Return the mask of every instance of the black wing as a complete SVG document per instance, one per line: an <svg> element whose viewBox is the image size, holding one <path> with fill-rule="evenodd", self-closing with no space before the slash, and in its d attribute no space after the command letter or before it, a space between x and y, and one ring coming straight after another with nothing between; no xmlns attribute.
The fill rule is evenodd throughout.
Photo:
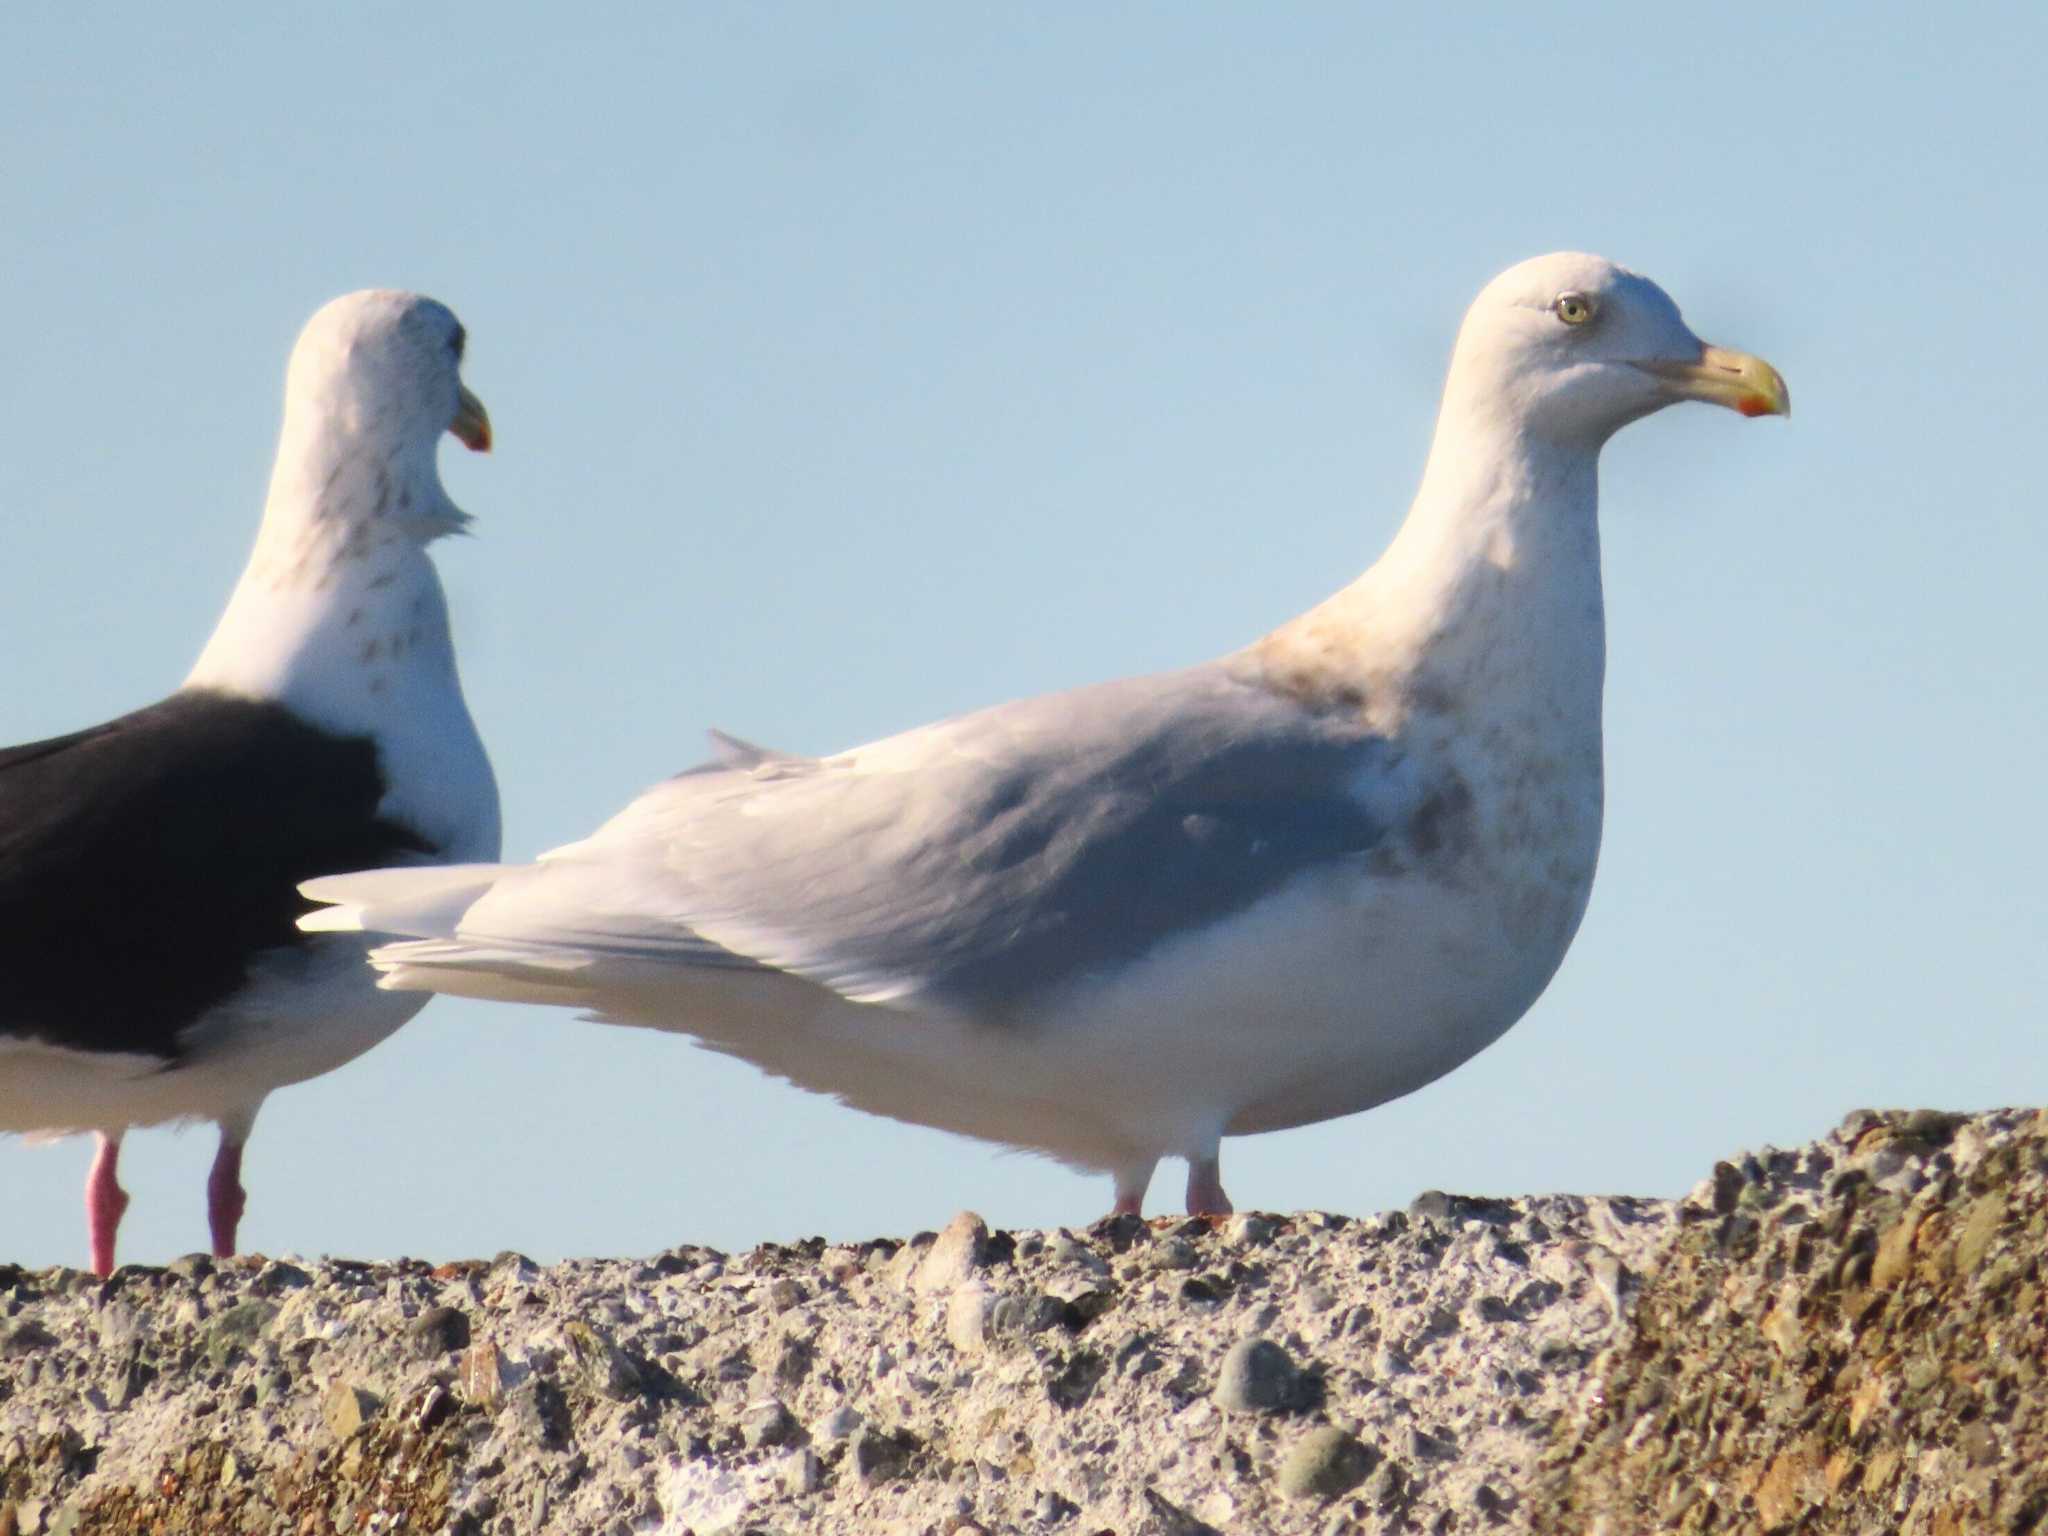
<svg viewBox="0 0 2048 1536"><path fill-rule="evenodd" d="M144 1053L175 1061L180 1032L242 986L254 955L304 941L294 923L310 907L295 887L313 876L378 867L435 850L413 831L376 815L386 787L374 741L324 732L278 706L193 690L83 732L0 751L0 1033L84 1050Z"/></svg>

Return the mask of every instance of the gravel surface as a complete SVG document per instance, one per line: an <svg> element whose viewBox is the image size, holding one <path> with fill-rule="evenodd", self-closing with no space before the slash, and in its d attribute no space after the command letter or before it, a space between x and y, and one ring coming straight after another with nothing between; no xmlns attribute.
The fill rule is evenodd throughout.
<svg viewBox="0 0 2048 1536"><path fill-rule="evenodd" d="M1425 1194L1407 1212L1372 1217L1239 1215L1220 1222L1109 1220L1085 1231L991 1232L970 1213L907 1242L771 1245L739 1256L686 1246L644 1261L391 1263L193 1258L111 1277L0 1266L0 1536L111 1532L891 1533L1188 1536L1202 1532L2016 1530L2041 1520L2042 1305L2048 1138L2039 1116L1856 1116L1827 1142L1727 1162L1685 1202L1557 1196L1505 1202ZM1863 1500L1863 1523L1829 1523L1844 1490ZM1966 1311L1970 1298L1995 1300L1992 1323Z"/></svg>
<svg viewBox="0 0 2048 1536"><path fill-rule="evenodd" d="M1564 1536L1737 1531L1950 1536L2048 1531L2048 1319L2042 1266L2048 1263L2048 1114L2011 1111L1971 1117L1922 1111L1911 1115L1855 1114L1822 1145L1723 1162L1682 1211L1679 1234L1646 1283L1623 1345L1601 1364L1583 1415L1561 1434L1528 1509L1531 1528Z"/></svg>

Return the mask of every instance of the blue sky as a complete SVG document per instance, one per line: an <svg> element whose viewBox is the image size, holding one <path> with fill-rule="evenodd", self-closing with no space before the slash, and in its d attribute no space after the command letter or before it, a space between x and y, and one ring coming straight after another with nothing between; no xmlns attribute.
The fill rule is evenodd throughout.
<svg viewBox="0 0 2048 1536"><path fill-rule="evenodd" d="M1787 374L1798 413L1788 425L1681 407L1626 432L1605 457L1609 820L1592 910L1560 977L1524 1022L1474 1063L1403 1103L1317 1128L1227 1143L1224 1172L1240 1206L1377 1210L1427 1189L1678 1192L1734 1147L1809 1138L1858 1105L2048 1102L2042 1023L2043 499L2038 487L2048 155L2035 98L2048 21L2035 7L1749 10L1126 6L663 7L587 20L460 3L247 14L238 22L13 6L0 19L0 294L2 740L72 730L163 694L183 676L240 569L262 503L287 348L312 309L352 287L417 287L457 309L499 445L487 460L446 448L443 473L479 536L440 548L470 698L498 766L512 857L581 835L643 784L699 758L706 725L796 750L826 751L982 703L1199 659L1247 641L1351 579L1391 536L1419 473L1449 343L1468 298L1500 267L1551 248L1595 249L1660 280L1704 337L1764 354ZM572 1254L913 1231L969 1206L1004 1226L1082 1222L1107 1208L1107 1181L837 1108L665 1037L584 1025L563 1014L443 1001L352 1068L272 1097L249 1149L249 1247L359 1255ZM0 1259L82 1263L84 1140L0 1145ZM132 1136L123 1258L157 1261L201 1246L210 1130Z"/></svg>

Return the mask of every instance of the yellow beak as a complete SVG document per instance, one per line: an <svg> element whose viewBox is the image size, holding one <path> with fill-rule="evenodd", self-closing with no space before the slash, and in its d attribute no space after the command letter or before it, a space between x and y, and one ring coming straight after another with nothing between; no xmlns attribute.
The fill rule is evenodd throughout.
<svg viewBox="0 0 2048 1536"><path fill-rule="evenodd" d="M473 451L488 452L492 445L492 430L487 411L482 402L465 386L459 386L457 410L447 430Z"/></svg>
<svg viewBox="0 0 2048 1536"><path fill-rule="evenodd" d="M1778 371L1762 359L1746 353L1704 344L1697 362L1637 362L1635 366L1661 379L1674 398L1696 400L1729 408L1749 417L1790 414L1789 390Z"/></svg>

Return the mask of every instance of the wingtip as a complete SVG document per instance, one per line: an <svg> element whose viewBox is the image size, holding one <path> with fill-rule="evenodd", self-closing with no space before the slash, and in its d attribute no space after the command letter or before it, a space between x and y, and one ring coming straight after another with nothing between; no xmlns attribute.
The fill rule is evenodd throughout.
<svg viewBox="0 0 2048 1536"><path fill-rule="evenodd" d="M363 908L352 903L322 907L302 915L296 925L300 931L308 933L335 932L362 932ZM310 896L314 894L301 885L301 892Z"/></svg>

